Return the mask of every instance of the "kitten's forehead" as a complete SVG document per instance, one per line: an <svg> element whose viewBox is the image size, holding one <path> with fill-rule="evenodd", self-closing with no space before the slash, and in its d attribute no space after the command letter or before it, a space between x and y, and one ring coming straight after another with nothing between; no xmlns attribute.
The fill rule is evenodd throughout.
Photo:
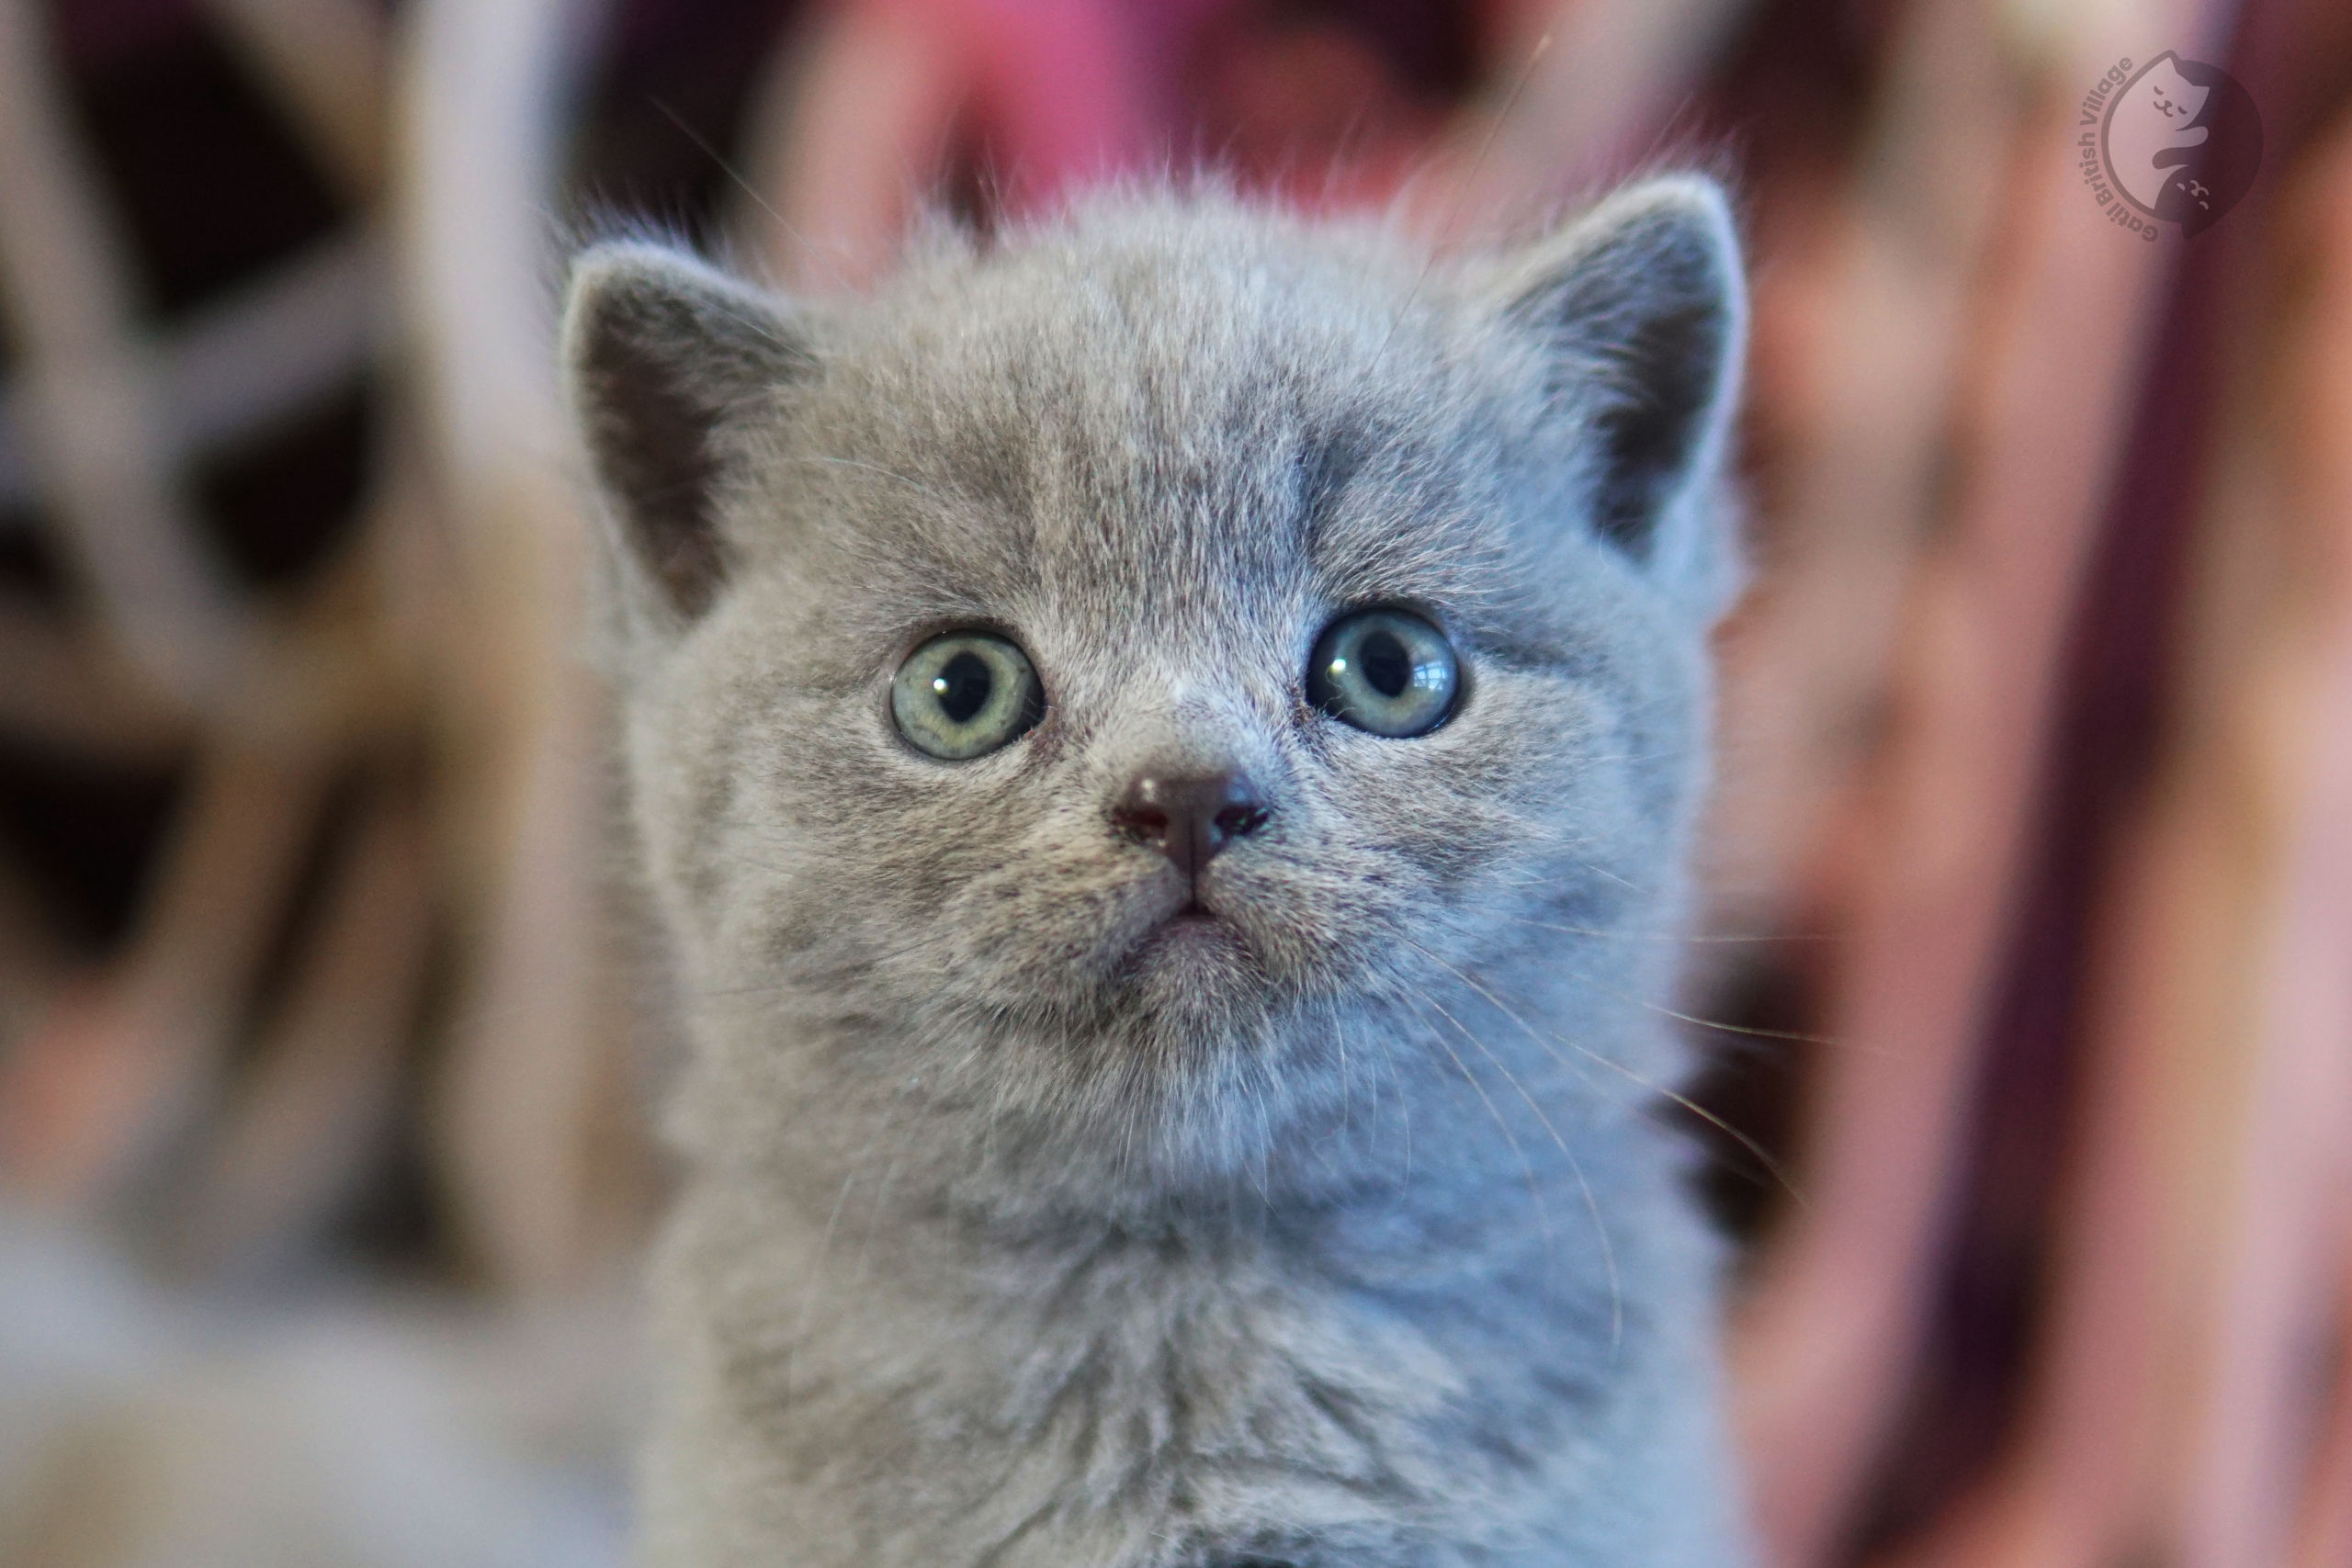
<svg viewBox="0 0 2352 1568"><path fill-rule="evenodd" d="M912 578L991 599L1089 604L1181 641L1197 631L1263 628L1272 612L1329 599L1441 594L1479 542L1461 527L1478 509L1462 487L1493 465L1431 460L1469 445L1456 424L1477 398L1435 331L1443 312L1379 245L1313 244L1265 222L1158 221L1148 213L1047 236L982 265L919 270L847 333L832 358L831 417L803 422L813 438L917 481L889 496L896 542L921 561Z"/></svg>

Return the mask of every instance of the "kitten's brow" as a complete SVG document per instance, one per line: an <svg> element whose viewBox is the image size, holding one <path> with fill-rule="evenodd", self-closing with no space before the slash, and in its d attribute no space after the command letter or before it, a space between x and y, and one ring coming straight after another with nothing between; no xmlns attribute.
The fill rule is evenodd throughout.
<svg viewBox="0 0 2352 1568"><path fill-rule="evenodd" d="M843 468L870 473L894 480L910 488L944 508L950 504L946 498L914 478L891 468L854 459L827 455L798 455L784 460L797 464L812 464Z"/></svg>

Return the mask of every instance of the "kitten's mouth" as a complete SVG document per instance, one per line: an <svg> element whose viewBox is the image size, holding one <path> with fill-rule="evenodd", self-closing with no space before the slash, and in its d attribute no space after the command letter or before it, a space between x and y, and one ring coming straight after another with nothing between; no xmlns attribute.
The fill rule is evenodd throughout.
<svg viewBox="0 0 2352 1568"><path fill-rule="evenodd" d="M1212 973L1223 973L1236 964L1253 966L1253 946L1229 898L1217 897L1194 883L1189 886L1169 879L1134 912L1136 919L1127 929L1121 965L1131 975L1190 976L1186 984L1204 982Z"/></svg>
<svg viewBox="0 0 2352 1568"><path fill-rule="evenodd" d="M1238 934L1227 916L1206 902L1195 888L1185 900L1149 924L1143 933L1138 947L1145 951L1170 944L1188 946L1202 941L1238 941Z"/></svg>
<svg viewBox="0 0 2352 1568"><path fill-rule="evenodd" d="M1171 937L1180 941L1218 933L1230 934L1230 929L1227 921L1214 910L1195 901L1187 904L1162 919L1146 937L1147 945Z"/></svg>

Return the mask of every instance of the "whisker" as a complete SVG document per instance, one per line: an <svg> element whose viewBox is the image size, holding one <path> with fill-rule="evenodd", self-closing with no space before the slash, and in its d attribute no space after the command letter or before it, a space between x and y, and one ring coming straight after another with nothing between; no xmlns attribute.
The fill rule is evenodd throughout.
<svg viewBox="0 0 2352 1568"><path fill-rule="evenodd" d="M864 1236L861 1241L857 1265L849 1288L854 1293L865 1284L871 1260L873 1247L888 1205L890 1192L906 1156L911 1150L921 1123L912 1118L908 1118L906 1134L901 1140L899 1148L884 1172L869 1213Z"/></svg>
<svg viewBox="0 0 2352 1568"><path fill-rule="evenodd" d="M793 1404L798 1356L807 1336L824 1278L824 1265L837 1224L864 1162L870 1156L877 1135L842 1181L810 1266L809 1281L803 1293L792 1337L786 1348L783 1394L783 1404L787 1408Z"/></svg>
<svg viewBox="0 0 2352 1568"><path fill-rule="evenodd" d="M1581 1164L1544 1110L1508 1066L1435 998L1420 993L1501 1075L1526 1103L1567 1161L1586 1203L1600 1246L1611 1293L1611 1359L1622 1351L1623 1304L1622 1283L1612 1241ZM1457 1055L1447 1045L1447 1053L1474 1085L1526 1170L1547 1240L1552 1238L1548 1213L1537 1190L1532 1168L1504 1119Z"/></svg>
<svg viewBox="0 0 2352 1568"><path fill-rule="evenodd" d="M1530 84L1536 67L1552 44L1552 35L1548 30L1538 39L1510 93L1498 107L1470 165L1455 186L1454 196L1437 240L1449 236L1460 220L1470 189L1520 99ZM1375 362L1383 355L1425 286L1437 256L1437 243L1432 242L1419 275L1374 355Z"/></svg>
<svg viewBox="0 0 2352 1568"><path fill-rule="evenodd" d="M1699 1017L1640 998L1619 996L1621 999L1631 1000L1653 1011L1684 1023L1715 1032L1794 1043L1815 1044L1831 1048L1883 1054L1879 1047L1865 1047L1848 1040L1815 1033L1735 1024Z"/></svg>
<svg viewBox="0 0 2352 1568"><path fill-rule="evenodd" d="M1569 934L1616 941L1645 941L1680 944L1759 944L1787 942L1825 942L1840 940L1839 933L1826 932L1795 933L1687 933L1589 927L1539 920L1524 917L1504 916L1514 923ZM1543 886L1539 883L1525 883L1513 886Z"/></svg>
<svg viewBox="0 0 2352 1568"><path fill-rule="evenodd" d="M1761 1164L1802 1211L1811 1206L1804 1192L1781 1165L1758 1141L1679 1090L1653 1082L1620 1062L1546 1029L1541 1033L1514 1010L1467 974L1408 940L1408 943L1471 988L1523 1030L1539 1047L1547 1050L1543 1035L1563 1047L1570 1049L1615 1072L1647 1091L1663 1096L1734 1139Z"/></svg>
<svg viewBox="0 0 2352 1568"><path fill-rule="evenodd" d="M769 203L735 165L661 97L649 93L647 100L700 151L712 160L714 164L794 243L812 255L816 248Z"/></svg>

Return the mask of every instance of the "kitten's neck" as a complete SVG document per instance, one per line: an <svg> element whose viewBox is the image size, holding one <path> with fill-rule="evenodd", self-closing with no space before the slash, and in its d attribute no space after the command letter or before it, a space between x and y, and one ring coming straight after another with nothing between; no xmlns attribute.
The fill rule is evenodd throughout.
<svg viewBox="0 0 2352 1568"><path fill-rule="evenodd" d="M1494 990L1431 998L1425 1012L1283 1045L1340 1064L1339 1072L1285 1070L1281 1060L1246 1063L1166 1097L1017 1097L983 1075L1010 1053L1003 1038L977 1033L957 1051L930 1033L916 1039L866 1019L770 1019L711 1037L682 1101L675 1129L696 1164L753 1179L808 1209L826 1210L861 1185L892 1227L938 1224L1016 1247L1048 1236L1268 1232L1350 1223L1350 1215L1385 1212L1405 1224L1504 1192L1550 1209L1579 1210L1591 1201L1592 1171L1664 1138L1641 1112L1662 1049L1657 1022L1626 1006L1586 1008L1573 1043L1539 1024L1541 1010L1505 1011ZM938 1066L957 1059L977 1065L967 1081Z"/></svg>

